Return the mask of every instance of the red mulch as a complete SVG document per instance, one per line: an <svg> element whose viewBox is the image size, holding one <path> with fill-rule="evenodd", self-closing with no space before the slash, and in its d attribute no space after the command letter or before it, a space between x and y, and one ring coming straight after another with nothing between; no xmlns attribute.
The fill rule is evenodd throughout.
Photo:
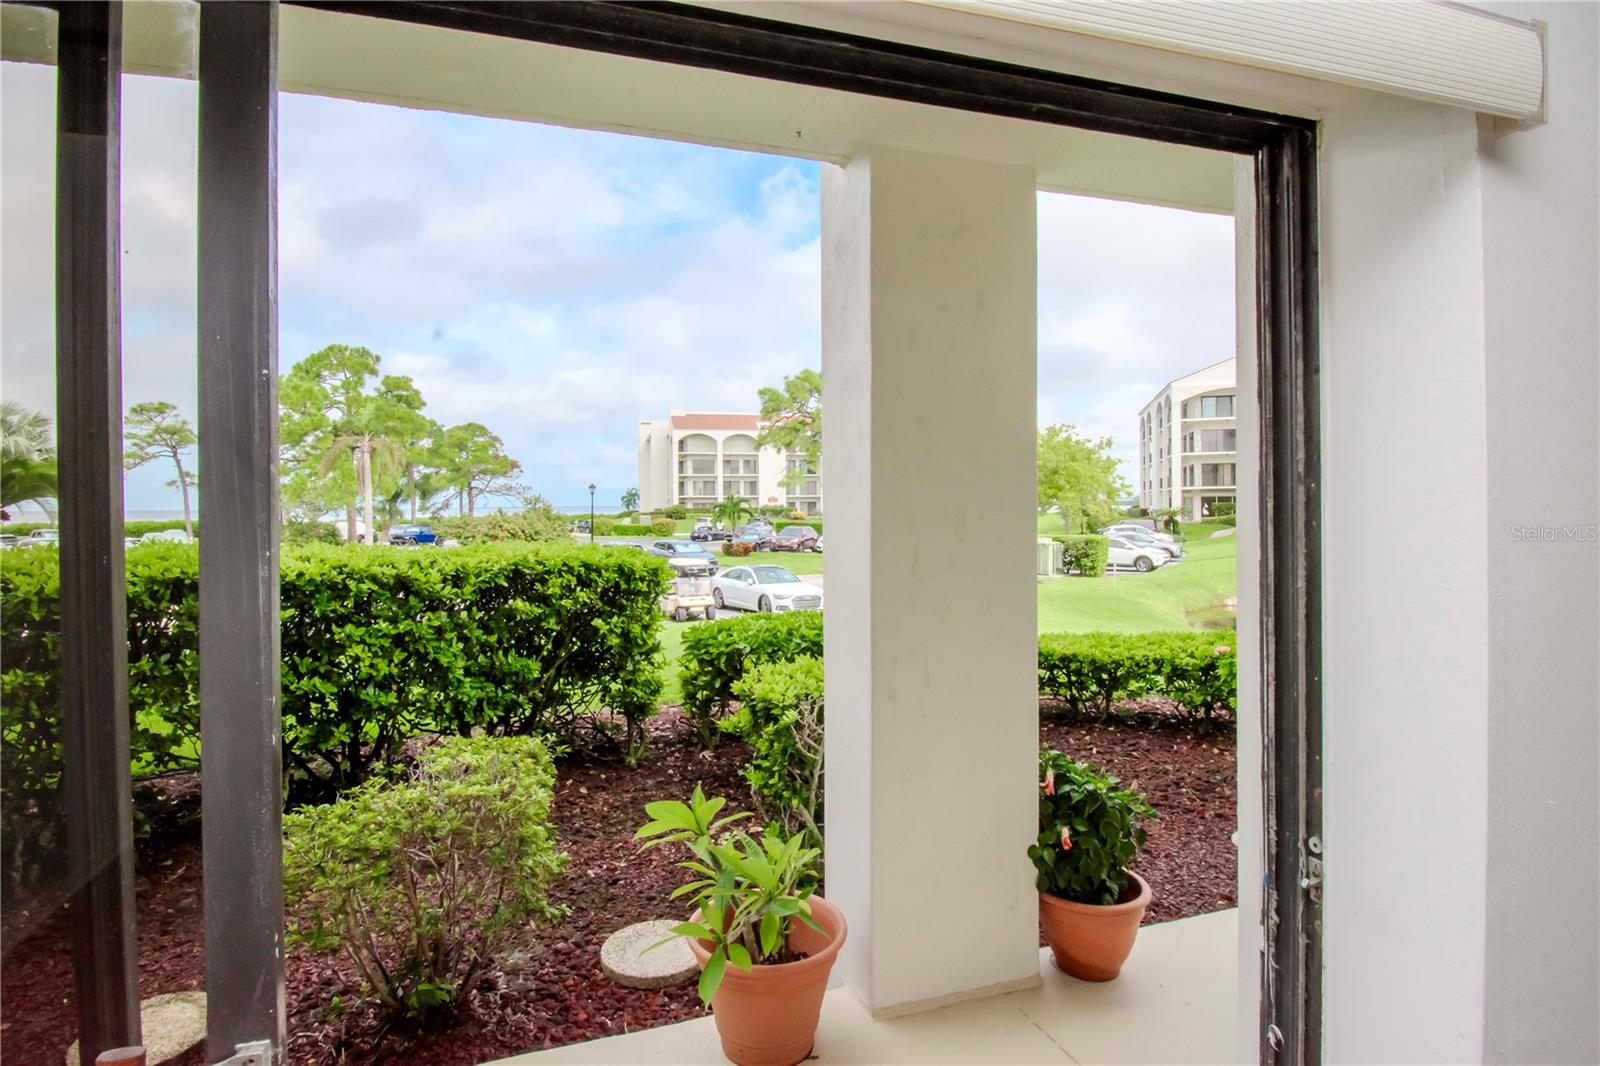
<svg viewBox="0 0 1600 1066"><path fill-rule="evenodd" d="M636 769L584 752L561 763L554 815L569 871L553 895L571 911L563 923L528 931L497 974L453 1018L382 1029L345 959L290 949L286 969L291 1064L422 1063L453 1066L680 1021L703 1013L691 985L655 991L624 989L602 975L597 957L604 938L624 924L671 915L667 894L678 882L670 848L640 853L632 838L646 800L687 795L696 782L740 807L751 801L739 772L743 747L726 739L713 755L701 752L675 710L652 720L650 756ZM1041 740L1107 769L1147 794L1160 813L1137 869L1152 883L1156 895L1145 921L1164 921L1235 905L1234 746L1230 729L1207 733L1157 714L1110 726L1072 724L1045 718ZM193 778L164 781L164 810L137 858L141 995L201 987L201 861ZM73 1033L70 952L64 914L57 909L22 939L12 933L0 973L0 1064L58 1064ZM197 1048L180 1066L197 1066L205 1060Z"/></svg>

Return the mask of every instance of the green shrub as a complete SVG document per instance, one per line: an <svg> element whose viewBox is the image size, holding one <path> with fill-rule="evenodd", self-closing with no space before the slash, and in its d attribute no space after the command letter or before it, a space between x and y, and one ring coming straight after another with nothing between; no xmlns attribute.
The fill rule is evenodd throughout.
<svg viewBox="0 0 1600 1066"><path fill-rule="evenodd" d="M4 553L0 571L0 773L0 831L5 849L0 861L8 887L26 890L59 874L64 837L61 782L59 556L54 548L36 547ZM193 545L154 542L126 555L129 648L130 751L136 772L150 774L194 767L198 748L197 643L198 548Z"/></svg>
<svg viewBox="0 0 1600 1066"><path fill-rule="evenodd" d="M789 836L804 832L809 846L822 847L822 784L824 725L824 677L822 660L808 655L785 662L753 664L731 688L740 705L740 712L723 720L724 729L743 738L752 749L743 770L763 818Z"/></svg>
<svg viewBox="0 0 1600 1066"><path fill-rule="evenodd" d="M1095 534L1073 534L1069 535L1058 535L1052 538L1063 546L1063 565L1065 569L1078 571L1082 576L1095 577L1105 574L1108 561L1109 541L1106 536Z"/></svg>
<svg viewBox="0 0 1600 1066"><path fill-rule="evenodd" d="M399 742L418 732L571 735L580 720L605 707L623 714L630 756L640 750L643 720L653 713L660 686L657 600L667 587L667 568L654 556L589 547L506 544L420 552L309 548L284 558L281 586L285 753L315 791L347 788L392 756Z"/></svg>
<svg viewBox="0 0 1600 1066"><path fill-rule="evenodd" d="M1190 714L1202 718L1232 718L1237 706L1237 671L1236 632L1229 630L1212 630L1192 634L1184 633L1164 634L1156 649L1159 674L1157 683L1160 693L1176 702Z"/></svg>
<svg viewBox="0 0 1600 1066"><path fill-rule="evenodd" d="M672 505L654 513L675 520L681 520L687 518L689 514L688 509L681 505Z"/></svg>
<svg viewBox="0 0 1600 1066"><path fill-rule="evenodd" d="M823 648L823 620L820 612L796 612L787 614L750 614L689 627L683 633L683 649L679 659L683 706L705 744L713 743L717 733L716 720L725 715L734 696L733 686L751 665L789 661L805 656L821 657Z"/></svg>
<svg viewBox="0 0 1600 1066"><path fill-rule="evenodd" d="M751 555L754 550L754 544L747 542L729 540L722 542L721 551L725 556L739 558Z"/></svg>
<svg viewBox="0 0 1600 1066"><path fill-rule="evenodd" d="M608 536L613 535L618 524L615 520L604 516L597 516L592 523L592 529L595 536Z"/></svg>
<svg viewBox="0 0 1600 1066"><path fill-rule="evenodd" d="M282 526L280 534L280 543L284 546L292 546L317 543L324 544L342 544L343 538L338 527L331 523L319 521L289 521Z"/></svg>
<svg viewBox="0 0 1600 1066"><path fill-rule="evenodd" d="M1107 717L1116 702L1144 694L1152 669L1149 649L1141 635L1090 633L1086 634L1047 634L1040 637L1038 654L1039 692L1064 702L1074 715L1096 714L1102 719Z"/></svg>
<svg viewBox="0 0 1600 1066"><path fill-rule="evenodd" d="M1116 702L1148 696L1169 697L1192 715L1203 717L1231 717L1236 707L1237 672L1236 633L1230 629L1129 634L1094 633L1040 635L1038 656L1039 694L1062 702L1073 714L1107 717Z"/></svg>
<svg viewBox="0 0 1600 1066"><path fill-rule="evenodd" d="M660 517L652 520L649 525L650 532L658 536L669 536L676 532L676 522L671 518Z"/></svg>
<svg viewBox="0 0 1600 1066"><path fill-rule="evenodd" d="M547 508L536 507L517 512L471 516L443 516L426 520L441 540L454 540L463 545L471 545L507 541L544 542L548 543L563 542L570 539L566 518Z"/></svg>
<svg viewBox="0 0 1600 1066"><path fill-rule="evenodd" d="M348 789L394 757L405 738L425 732L570 735L585 718L609 730L596 711L619 712L630 757L641 751L643 720L653 714L661 687L657 600L667 587L668 568L654 556L579 546L503 544L431 551L311 546L284 551L281 569L281 700L286 764L297 799ZM47 547L5 553L0 568L0 815L6 849L0 860L10 885L29 886L53 872L50 856L60 852L60 722L58 554ZM134 772L144 775L195 766L199 751L197 660L198 547L157 542L128 554L129 707Z"/></svg>
<svg viewBox="0 0 1600 1066"><path fill-rule="evenodd" d="M548 898L548 890L566 865L549 819L555 770L545 746L535 738L451 738L421 750L413 770L397 784L373 779L328 805L305 808L284 817L284 885L289 939L320 952L345 951L354 961L377 1001L393 1015L418 1015L453 1002L463 1001L492 967L508 936L534 921L553 921L562 913Z"/></svg>
<svg viewBox="0 0 1600 1066"><path fill-rule="evenodd" d="M1044 749L1040 755L1039 830L1037 841L1026 850L1036 869L1036 890L1076 902L1103 906L1118 902L1128 881L1127 870L1148 838L1140 823L1157 815L1141 794L1116 788L1118 778L1099 773L1095 767L1075 761L1053 749Z"/></svg>
<svg viewBox="0 0 1600 1066"><path fill-rule="evenodd" d="M1219 519L1236 516L1236 503L1233 501L1218 501L1211 507L1211 518Z"/></svg>

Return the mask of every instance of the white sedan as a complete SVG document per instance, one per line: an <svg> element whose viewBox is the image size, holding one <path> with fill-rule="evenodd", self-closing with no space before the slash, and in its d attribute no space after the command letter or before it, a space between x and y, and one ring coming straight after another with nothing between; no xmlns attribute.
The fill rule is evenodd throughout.
<svg viewBox="0 0 1600 1066"><path fill-rule="evenodd" d="M717 608L734 607L750 610L781 613L799 610L821 610L823 603L823 591L820 587L803 581L787 568L773 565L734 566L718 574L712 580L712 595Z"/></svg>

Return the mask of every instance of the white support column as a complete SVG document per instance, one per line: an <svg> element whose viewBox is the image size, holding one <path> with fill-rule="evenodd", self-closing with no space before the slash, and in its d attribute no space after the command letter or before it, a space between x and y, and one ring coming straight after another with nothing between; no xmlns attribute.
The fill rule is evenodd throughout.
<svg viewBox="0 0 1600 1066"><path fill-rule="evenodd" d="M1037 905L1026 848L1036 833L1037 716L1035 575L1036 287L1035 173L1029 168L876 146L843 168L823 167L823 380L828 423L827 895L843 907L852 928L841 966L846 980L879 1016L1038 982Z"/></svg>

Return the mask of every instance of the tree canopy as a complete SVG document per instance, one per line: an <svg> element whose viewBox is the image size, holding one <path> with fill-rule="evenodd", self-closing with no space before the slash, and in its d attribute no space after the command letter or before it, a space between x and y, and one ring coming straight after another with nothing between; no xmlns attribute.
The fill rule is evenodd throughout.
<svg viewBox="0 0 1600 1066"><path fill-rule="evenodd" d="M344 509L352 540L359 506L369 539L375 534L378 517L394 522L405 509L414 520L420 510L433 514L454 503L459 513L471 514L484 497L519 497L528 490L517 480L522 466L505 452L502 439L478 422L444 428L425 414L425 399L409 376L381 374L381 356L363 347L331 345L308 356L283 375L280 388L280 443L283 474L282 493L286 513L302 518L315 518L335 509Z"/></svg>
<svg viewBox="0 0 1600 1066"><path fill-rule="evenodd" d="M802 452L806 458L806 466L814 469L821 458L822 437L821 392L822 385L819 371L803 369L784 379L782 388L763 387L758 391L761 418L765 425L758 438L758 445ZM804 469L786 470L783 481L791 487L807 475Z"/></svg>
<svg viewBox="0 0 1600 1066"><path fill-rule="evenodd" d="M1088 532L1107 524L1113 516L1117 499L1128 490L1118 471L1118 462L1111 453L1112 441L1109 437L1093 439L1080 435L1072 425L1052 425L1038 432L1037 462L1038 504L1042 513L1053 506L1059 508L1065 527L1072 532Z"/></svg>
<svg viewBox="0 0 1600 1066"><path fill-rule="evenodd" d="M166 460L174 464L176 476L168 485L179 489L182 497L185 533L193 537L193 528L190 490L197 478L192 465L185 467L184 456L197 444L197 436L192 425L173 404L163 401L150 401L136 404L129 409L124 421L124 468L130 471L153 461Z"/></svg>

